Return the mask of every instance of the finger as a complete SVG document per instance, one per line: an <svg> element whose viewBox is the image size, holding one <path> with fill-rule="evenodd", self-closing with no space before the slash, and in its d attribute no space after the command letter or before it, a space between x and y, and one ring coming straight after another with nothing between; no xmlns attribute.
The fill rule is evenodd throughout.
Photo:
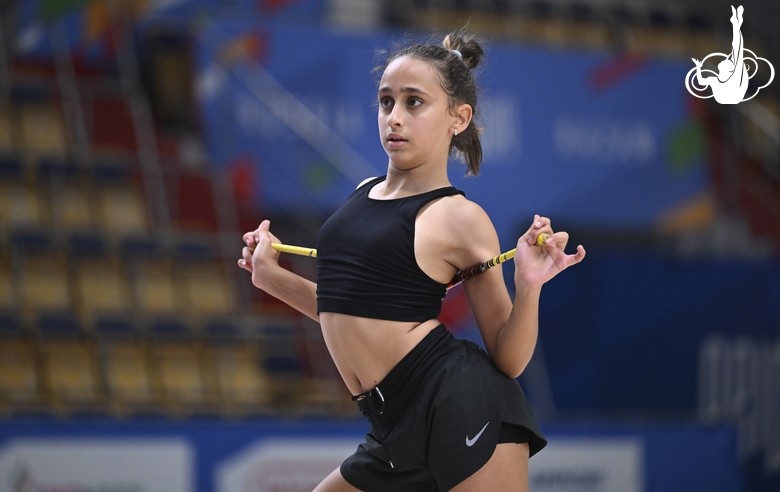
<svg viewBox="0 0 780 492"><path fill-rule="evenodd" d="M254 250L255 252L254 248L248 247L246 247L242 249L242 259L247 262L251 264L253 256Z"/></svg>
<svg viewBox="0 0 780 492"><path fill-rule="evenodd" d="M552 242L560 249L564 251L569 239L569 234L563 230L552 235L553 236L546 241Z"/></svg>
<svg viewBox="0 0 780 492"><path fill-rule="evenodd" d="M549 218L542 216L537 216L539 215L535 216L534 227L537 229L541 229L552 224Z"/></svg>
<svg viewBox="0 0 780 492"><path fill-rule="evenodd" d="M585 258L586 252L582 245L578 245L576 253L571 255L566 256L566 262L565 269L580 262Z"/></svg>
<svg viewBox="0 0 780 492"><path fill-rule="evenodd" d="M257 245L273 242L269 230L270 221L264 220L258 228L256 232L255 241Z"/></svg>
<svg viewBox="0 0 780 492"><path fill-rule="evenodd" d="M537 221L538 221L539 217L538 215L534 215L534 217L531 224L524 234L520 237L523 237L529 235L530 235L534 228Z"/></svg>
<svg viewBox="0 0 780 492"><path fill-rule="evenodd" d="M581 261L585 258L586 252L585 248L581 245L578 245L577 250L576 257L577 263Z"/></svg>
<svg viewBox="0 0 780 492"><path fill-rule="evenodd" d="M243 258L238 260L238 266L243 269L251 273L253 272L252 265L251 261L247 261L247 260Z"/></svg>
<svg viewBox="0 0 780 492"><path fill-rule="evenodd" d="M526 241L530 244L543 245L546 240L545 235L548 237L553 235L550 219L546 217L536 216L534 224L529 232L529 236Z"/></svg>

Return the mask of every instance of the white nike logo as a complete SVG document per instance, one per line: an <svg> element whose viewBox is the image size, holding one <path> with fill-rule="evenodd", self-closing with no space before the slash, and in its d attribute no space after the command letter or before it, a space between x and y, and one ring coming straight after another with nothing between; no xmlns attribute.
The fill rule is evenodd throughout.
<svg viewBox="0 0 780 492"><path fill-rule="evenodd" d="M480 437L489 424L489 421L482 429L473 439L469 439L468 434L466 437L466 445L469 447L473 446Z"/></svg>

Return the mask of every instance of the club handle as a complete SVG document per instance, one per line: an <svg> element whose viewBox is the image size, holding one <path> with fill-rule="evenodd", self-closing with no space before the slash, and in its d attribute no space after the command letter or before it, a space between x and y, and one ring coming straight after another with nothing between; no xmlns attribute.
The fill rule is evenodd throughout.
<svg viewBox="0 0 780 492"><path fill-rule="evenodd" d="M494 266L513 258L516 253L516 249L512 249L480 264L474 266L469 269L457 273L447 285L446 288L448 290L465 281L477 275ZM550 236L546 233L541 233L536 240L536 245L541 247Z"/></svg>

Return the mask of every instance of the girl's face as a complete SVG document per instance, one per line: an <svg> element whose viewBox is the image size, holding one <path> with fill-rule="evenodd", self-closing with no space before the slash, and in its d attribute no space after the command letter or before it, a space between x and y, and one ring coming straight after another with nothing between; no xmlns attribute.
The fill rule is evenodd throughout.
<svg viewBox="0 0 780 492"><path fill-rule="evenodd" d="M449 108L448 97L441 87L435 71L427 62L408 56L403 56L392 61L385 70L379 84L378 99L378 120L379 134L384 148L390 159L390 166L405 170L413 169L426 164L433 165L442 164L446 167L450 144L454 128L461 132L463 128L458 123L459 117L453 115Z"/></svg>

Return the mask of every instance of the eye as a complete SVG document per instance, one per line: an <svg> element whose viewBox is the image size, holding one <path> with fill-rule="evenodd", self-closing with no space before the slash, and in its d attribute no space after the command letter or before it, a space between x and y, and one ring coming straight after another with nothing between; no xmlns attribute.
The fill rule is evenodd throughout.
<svg viewBox="0 0 780 492"><path fill-rule="evenodd" d="M385 108L392 106L393 102L392 98L388 96L384 96L379 98L379 103L380 107Z"/></svg>
<svg viewBox="0 0 780 492"><path fill-rule="evenodd" d="M407 102L408 106L417 107L419 106L424 102L420 99L415 97L411 97Z"/></svg>

